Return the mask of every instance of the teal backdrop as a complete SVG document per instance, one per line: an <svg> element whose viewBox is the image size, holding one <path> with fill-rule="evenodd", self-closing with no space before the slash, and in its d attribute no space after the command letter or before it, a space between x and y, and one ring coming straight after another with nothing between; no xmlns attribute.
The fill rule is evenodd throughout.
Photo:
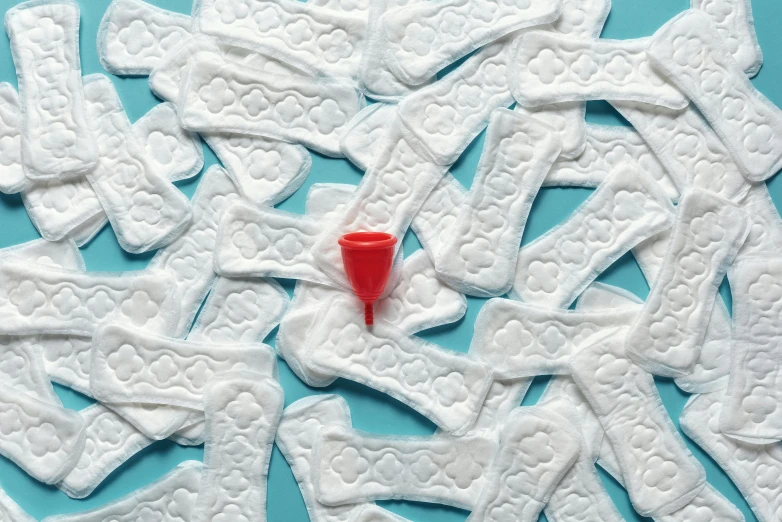
<svg viewBox="0 0 782 522"><path fill-rule="evenodd" d="M87 499L74 501L54 487L42 485L6 459L0 457L0 486L34 518L90 509L119 498L158 479L185 459L203 460L203 447L184 448L163 440L140 452L117 470ZM306 396L322 393L340 393L350 405L354 427L371 432L402 435L430 435L436 426L396 400L350 381L340 380L325 389L308 388L280 360L280 378L287 405ZM621 40L648 36L677 13L689 7L689 0L615 0L601 37ZM759 41L764 53L764 65L752 83L776 104L782 107L782 33L777 25L782 18L781 0L752 0ZM275 447L271 460L268 487L268 517L270 521L304 522L309 520L298 486L281 452ZM533 205L521 244L531 242L566 218L592 191L588 189L542 189ZM88 270L119 271L144 269L153 254L131 255L121 250L111 229L107 227L82 251ZM303 214L306 192L314 182L359 183L363 173L347 161L331 159L313 153L312 171L303 186L278 208ZM98 60L96 48L97 28L110 0L79 0L81 11L80 43L83 74L105 73ZM0 248L39 238L18 195L0 195ZM424 332L420 336L452 350L467 351L472 336L474 321L485 299L468 298L468 311L460 322ZM132 122L160 102L148 88L147 77L123 78L110 75ZM462 522L468 515L467 511L430 504L391 501L379 504L415 522ZM645 299L649 288L632 256L626 254L597 279L624 288ZM705 467L709 482L740 508L748 521L757 521L739 491L714 462L685 436L688 446ZM452 168L453 175L469 189L484 141L481 133ZM659 378L655 380L668 411L675 424L689 395L674 387L672 380ZM634 513L625 492L611 477L598 468L601 478L626 521L648 520ZM588 105L587 120L594 123L628 125L606 102L593 102ZM0 37L0 80L16 85L16 77L6 34ZM54 385L67 408L82 409L93 401L68 389ZM192 0L146 0L158 7L189 14ZM549 378L537 378L522 404L535 404ZM767 183L777 207L782 203L782 183L777 176ZM421 247L411 231L402 241L406 257ZM201 176L176 184L190 198ZM205 169L219 161L204 144ZM0 0L0 12L5 13L17 1ZM730 308L730 297L726 282L720 291ZM283 281L285 288L292 294L294 281ZM276 330L265 341L273 346Z"/></svg>

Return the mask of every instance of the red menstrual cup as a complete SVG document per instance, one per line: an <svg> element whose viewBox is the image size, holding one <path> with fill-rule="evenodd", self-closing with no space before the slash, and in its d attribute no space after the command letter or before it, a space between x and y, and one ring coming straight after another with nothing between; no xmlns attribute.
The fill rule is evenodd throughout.
<svg viewBox="0 0 782 522"><path fill-rule="evenodd" d="M365 325L373 325L373 304L379 298L385 287L391 271L395 246L397 238L387 233L379 232L356 232L343 235L338 241L341 248L344 268L348 279L355 294L365 304Z"/></svg>

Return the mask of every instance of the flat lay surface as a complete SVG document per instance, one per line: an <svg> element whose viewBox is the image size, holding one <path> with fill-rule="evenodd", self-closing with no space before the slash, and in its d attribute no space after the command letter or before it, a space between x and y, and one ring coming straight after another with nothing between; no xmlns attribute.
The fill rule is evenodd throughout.
<svg viewBox="0 0 782 522"><path fill-rule="evenodd" d="M309 354L309 362L326 375L318 375L311 368L307 370L315 383L319 379L327 381L332 374L353 376L354 380L339 379L323 388L308 387L289 366L296 356L287 362L278 357L279 385L284 393L284 407L304 398L321 394L337 394L345 401L331 397L319 402L313 398L318 419L349 426L364 433L340 437L344 427L330 426L322 451L334 452L337 456L346 446L357 447L379 461L382 457L379 449L386 441L378 442L374 437L430 435L439 429L457 428L474 413L467 399L455 422L441 404L431 404L423 399L405 404L381 392L357 383L353 367L340 366L344 361L329 358L332 351L340 349L339 342L334 342L331 331L311 332L319 340L318 347ZM39 520L51 515L60 515L99 507L153 483L188 460L204 461L204 446L183 447L168 439L148 445L144 440L137 441L144 448L117 469L83 500L69 498L59 488L43 484L4 457L0 457L0 487L30 515ZM190 374L186 354L175 361L173 368L167 368L171 381L177 384L166 392L171 401L163 404L196 407L207 397L207 415L227 417L232 422L251 423L259 444L273 440L274 432L267 429L279 416L282 396L271 374L248 390L236 375L213 381L204 391ZM81 25L78 31L82 73L85 76L85 100L96 118L105 118L107 128L112 102L105 99L105 87L100 84L106 80L88 76L97 73L108 75L134 128L154 124L152 119L135 123L163 101L150 91L148 71L143 76L112 76L101 66L96 45L99 24L111 2L109 0L77 0L81 10ZM119 272L145 269L154 256L154 250L139 254L128 253L128 250L141 251L161 240L150 236L174 234L186 214L184 202L177 207L177 195L172 195L172 200L166 203L171 212L148 230L122 220L133 214L129 206L128 213L118 210L116 214L107 216L116 229L124 231L119 239L110 225L102 228L98 235L81 250L88 271ZM271 454L267 491L265 492L267 520L296 522L310 520L295 476L298 470L290 468L283 455L294 455L301 450L297 445L313 444L297 437L299 423L307 419L300 418L300 412L285 410L280 424L276 444ZM533 200L524 193L524 187L514 197L515 204L509 203L503 212L510 213L512 219L521 219L527 203L531 201L531 210L523 228L522 246L532 242L561 223L595 191L590 188L547 187L546 182ZM650 36L673 17L690 7L690 0L614 0L600 38L621 40ZM782 19L782 3L777 0L752 0L753 11L758 40L763 52L763 65L752 84L778 106L782 106L782 33L777 28ZM316 144L299 141L310 149L312 163L309 174L294 193L281 192L274 207L294 214L304 214L308 191L315 183L343 183L357 185L364 174L346 159L332 159L313 150L339 151L340 144L332 140L318 140ZM650 164L648 174L660 181L651 189L630 175L619 174L610 180L612 191L635 190L646 197L639 203L647 212L638 220L621 229L623 234L635 234L633 226L656 231L671 227L670 198L665 196L675 189L659 163ZM168 175L185 196L192 199L198 187L205 202L193 213L206 220L217 220L217 211L210 206L210 201L229 199L232 195L225 188L228 181L216 175L208 179L205 173L213 165L221 164L212 148L227 151L229 145L213 134L203 141L204 169L187 180L189 166L183 160L181 173ZM457 352L467 352L476 331L476 319L486 303L486 298L467 297L467 309L464 317L450 324L429 328L425 321L416 321L416 317L398 318L394 323L407 333L415 333L419 338ZM672 355L664 360L647 360L654 343L641 333L637 343L633 343L638 356L669 377L654 377L655 383L666 410L678 430L680 415L690 395L680 389L688 389L687 376L677 370L682 365L691 364ZM462 508L488 509L486 506L474 504L474 496L469 488L462 489L463 497L448 499L449 506L422 502L379 501L376 503L414 522L463 522L470 514ZM0 194L0 248L38 239L41 236L32 224L19 194ZM561 453L549 463L551 473L555 473L566 464L575 463L579 479L585 483L592 473L590 461L577 459L577 452L571 450L568 428L537 418L536 410L530 410L529 416L508 421L508 423L518 422L519 426L537 426L559 444L551 447ZM643 301L650 293L644 274L631 252L614 261L603 272L604 266L592 266L587 262L583 270L602 270L596 281L621 287ZM708 483L741 511L747 521L758 520L732 481L710 457L687 436L682 436L690 451L703 466ZM448 446L445 449L396 440L401 455L428 451L434 461L433 466L443 466L448 477L447 463L437 461L437 457L450 450L457 459L459 454L469 452L474 461L487 468L496 449L486 439L464 441L465 447ZM503 148L500 140L484 130L472 142L450 168L450 173L468 190L479 172L479 160L484 145ZM406 60L405 55L410 51L400 42L392 42L392 55L399 60L393 73L407 78L409 84L427 82L433 72L442 69L442 58L433 52L421 60ZM639 515L632 507L625 489L605 471L597 466L597 473L617 509L626 521L652 520ZM603 125L617 125L616 132L621 136L622 129L630 124L606 101L591 101L586 104L586 122ZM442 355L446 367L457 367L469 378L468 387L471 391L488 385L484 367L452 354ZM534 154L530 153L530 177L537 167L544 173L560 151L565 154L568 144L564 137L559 150L552 143L536 143ZM355 482L353 485L320 492L337 503L345 498L371 501L373 494L383 495L382 487L377 491ZM358 67L358 59L354 56L337 57L337 60L294 64L302 70L326 70L328 74L347 71L346 75ZM568 95L566 83L561 84L562 91L555 92L544 84L538 84L545 74L531 73L521 76L519 91L527 92L543 98L551 94L555 99ZM0 37L0 81L18 86L8 38ZM54 388L65 407L81 411L95 401L77 392L56 384ZM413 268L422 261L421 244L411 228L402 241L403 256ZM107 400L123 402L124 383L111 379L112 372L101 373L100 393ZM664 101L667 106L681 109L687 99L678 89L663 83L652 95ZM696 427L710 422L708 404L713 398L704 395L704 401L693 404L686 421ZM264 415L252 420L231 409L232 387L239 387L250 411L264 411ZM231 206L231 222L258 221L265 210L246 205ZM296 156L296 148L291 149L285 163L300 167L281 174L281 180L298 180L306 170L306 158ZM336 82L325 85L340 106L335 110L349 111L357 102ZM230 472L220 467L223 456L217 446L210 450L210 481L224 480ZM534 24L552 14L542 11L516 18L508 17L508 32ZM549 377L535 377L521 405L534 406L542 395ZM561 295L548 296L552 301L545 304L551 307L569 306L583 288L568 288L563 283ZM638 92L618 104L625 117L634 121L632 103L650 94L644 91L650 82L639 82ZM151 4L190 16L191 0L146 0ZM733 224L736 237L724 240L742 243L740 237L746 224L724 207L713 211ZM200 327L201 322L207 323L202 317L197 318L189 339L204 343L198 346L207 353L211 349L206 327ZM194 127L215 123L209 120L209 100L204 103L205 107L197 107L187 116ZM782 182L777 175L767 180L768 189L776 206L782 208ZM423 368L421 380L436 390L447 376L436 374L437 369ZM240 269L241 256L231 256L227 248L225 257L216 260L225 273ZM400 341L400 353L395 355L404 360L403 357L430 350L431 344L415 344L412 347ZM599 193L593 201L594 211L607 213L609 220L620 211L610 208L611 199L606 202ZM728 175L723 186L712 188L726 199L745 189L741 184L731 185ZM205 67L203 72L192 71L193 82L203 82L202 90L214 84L210 67ZM186 490L193 484L191 464L178 470L181 473L166 480L182 481ZM214 371L236 370L245 362L240 355L228 355L222 368L211 368ZM251 289L273 303L278 288L256 282L257 288ZM583 375L574 376L580 385L589 390L605 383L589 382L589 365L585 363ZM156 326L167 318L143 314L142 320L152 329L151 336L165 328ZM472 485L500 488L494 469ZM778 165L758 165L758 158L747 148L748 170L778 168ZM318 261L329 265L329 257L315 238L310 244ZM714 203L705 196L686 199L685 207L695 206L696 210ZM729 311L733 302L726 281L722 281L717 299L723 299ZM117 314L122 312L124 302L133 298L123 294L123 288L110 298L115 300ZM530 72L537 68L534 56L537 51L525 57L521 51L513 57L520 61L526 61ZM633 375L633 385L643 391L648 384L644 371ZM595 168L583 173L551 170L549 177L561 176L561 179L580 174L594 174ZM24 327L0 318L0 333L13 333L13 329ZM58 163L43 154L38 157L42 173ZM687 479L696 484L701 479L697 465L690 470L684 470ZM282 287L291 297L296 281L292 279L278 279ZM51 274L39 274L31 267L33 275L11 274L18 279L37 277L44 283ZM118 333L101 329L100 334L107 337L104 344L108 354L113 350L111 335ZM454 271L454 279L464 282L469 289L474 282L458 275L460 267L448 265L447 269ZM277 327L267 335L263 342L275 347L281 346L277 340ZM38 470L43 475L49 475L39 479L55 482L57 469ZM567 234L579 236L581 229L564 227L558 231L564 239ZM15 0L0 0L1 14L16 5ZM753 270L764 270L773 276L781 271L779 266L754 267ZM312 117L315 127L328 126L332 131L335 123ZM334 208L315 209L308 202L307 213L324 215ZM229 291L216 285L208 298L219 302L222 290ZM392 277L405 279L405 272L397 261ZM376 317L391 317L395 311L375 308ZM260 189L252 185L238 186L244 196ZM73 491L89 491L89 484L67 484ZM627 306L637 306L632 296L615 297ZM349 335L354 324L340 324L339 335ZM112 365L111 354L98 361L102 370ZM203 295L184 295L185 302L199 303ZM143 387L145 378L150 380L154 377L140 371L135 376ZM243 68L239 66L221 71L225 73L240 76ZM164 78L154 78L159 81L160 91L172 88ZM405 397L404 383L398 383L402 388L393 388L396 383L389 384L392 390ZM391 21L402 28L409 22L402 16ZM164 348L178 354L176 346L170 346L165 339L159 341ZM252 346L253 337L267 332L247 332L248 346ZM340 26L350 29L351 18L339 21ZM668 49L655 49L655 57L664 57ZM342 317L332 311L335 330ZM362 354L349 354L350 362L360 361ZM372 336L360 339L369 346L376 341ZM458 315L458 310L443 310L445 316ZM441 163L448 165L449 157L444 149ZM229 431L218 434L229 439L237 437ZM699 238L682 238L681 241L689 245ZM525 302L536 302L530 295L520 295ZM516 271L516 278L526 276L525 268ZM87 162L90 144L82 144ZM258 468L248 467L246 474L260 473ZM498 19L506 14L501 10L490 15ZM606 169L615 167L609 163L615 160L605 157ZM522 373L502 375L503 378L518 378ZM513 361L506 361L509 373L514 371ZM685 451L676 447L676 441L671 442L672 452ZM214 21L214 31L221 31L219 19ZM180 325L175 328L182 338L186 333ZM455 43L453 49L442 43L443 53L457 48ZM304 108L312 113L327 106ZM517 284L507 293L518 296ZM594 321L610 321L605 313ZM601 355L613 356L609 345ZM752 63L741 63L745 71L752 68ZM307 84L288 87L294 89L310 88ZM578 303L585 311L589 305L586 300ZM524 128L524 132L534 135L537 129ZM403 462L404 466L414 466L415 459ZM158 109L162 118L174 116ZM144 281L151 288L156 287L155 281ZM610 64L593 64L596 67L610 68ZM499 318L504 311L498 305L496 313ZM95 379L98 375L98 366L92 366ZM542 244L541 248L554 250L554 246ZM578 101L577 92L567 101ZM316 281L305 273L301 279ZM445 287L438 290L442 293L453 292ZM491 332L492 324L480 325ZM530 285L522 291L536 292ZM283 221L290 216L274 215ZM263 499L262 491L251 490ZM417 10L408 16L422 16ZM618 436L630 435L621 433L621 427L617 428ZM281 42L288 36L277 34ZM656 422L655 411L648 414ZM742 304L751 310L752 302ZM633 488L632 477L625 477ZM389 487L404 488L405 483ZM715 253L730 257L730 252ZM656 267L663 275L667 269ZM643 324L634 324L633 328L642 328ZM430 495L437 497L434 486ZM398 335L399 331L386 334L389 336ZM779 487L780 477L776 477L776 487ZM586 186L596 186L597 183L585 183ZM427 413L427 418L414 410ZM212 502L199 497L199 502ZM555 57L567 61L568 56ZM708 93L700 93L708 101ZM513 244L513 236L505 239ZM401 82L396 87L406 89ZM4 95L0 89L0 104ZM562 414L567 418L567 406ZM220 508L209 516L219 514ZM695 176L696 172L681 175ZM302 292L302 299L306 297L306 290ZM137 335L130 331L123 335ZM139 336L147 335L146 332L138 333ZM672 378L677 378L678 388ZM229 508L223 514L230 515ZM695 97L687 90L686 95ZM450 65L446 71L455 69ZM532 41L529 48L535 49ZM414 287L414 281L407 282Z"/></svg>

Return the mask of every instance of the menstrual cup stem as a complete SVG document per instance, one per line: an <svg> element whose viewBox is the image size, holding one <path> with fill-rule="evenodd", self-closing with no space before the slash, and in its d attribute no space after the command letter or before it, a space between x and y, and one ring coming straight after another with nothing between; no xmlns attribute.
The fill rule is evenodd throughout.
<svg viewBox="0 0 782 522"><path fill-rule="evenodd" d="M365 325L373 325L373 318L374 320L373 311L373 303L364 303L364 305Z"/></svg>

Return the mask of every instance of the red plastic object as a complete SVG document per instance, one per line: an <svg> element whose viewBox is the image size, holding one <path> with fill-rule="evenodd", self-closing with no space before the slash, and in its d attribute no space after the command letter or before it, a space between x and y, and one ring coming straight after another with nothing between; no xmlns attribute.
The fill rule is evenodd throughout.
<svg viewBox="0 0 782 522"><path fill-rule="evenodd" d="M373 305L384 290L392 268L394 249L397 238L387 233L379 232L355 232L343 235L338 241L341 248L344 268L348 279L354 292L364 304L365 316L365 325L373 325Z"/></svg>

